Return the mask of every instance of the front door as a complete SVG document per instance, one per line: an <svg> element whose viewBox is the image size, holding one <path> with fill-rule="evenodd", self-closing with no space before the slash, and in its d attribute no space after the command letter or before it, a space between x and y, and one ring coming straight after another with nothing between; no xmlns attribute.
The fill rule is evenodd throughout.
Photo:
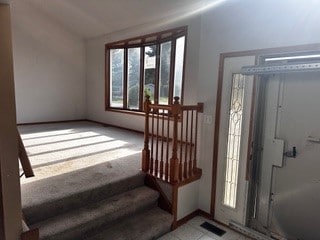
<svg viewBox="0 0 320 240"><path fill-rule="evenodd" d="M292 73L271 75L264 79L266 83L264 120L263 125L262 149L260 166L258 196L255 220L261 225L255 224L256 229L265 228L266 232L288 239L297 240L313 240L320 239L319 225L320 221L320 127L320 73L314 72Z"/></svg>

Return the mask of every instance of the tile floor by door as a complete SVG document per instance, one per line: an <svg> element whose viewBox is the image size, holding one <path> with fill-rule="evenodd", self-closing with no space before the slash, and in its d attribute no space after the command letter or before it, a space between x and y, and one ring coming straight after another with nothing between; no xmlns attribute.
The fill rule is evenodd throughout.
<svg viewBox="0 0 320 240"><path fill-rule="evenodd" d="M251 239L232 230L222 226L214 222L202 217L198 216L197 216L175 230L165 235L158 239L159 240L249 240ZM203 222L207 222L206 221L226 231L224 235L220 237L209 231L205 229L200 226Z"/></svg>

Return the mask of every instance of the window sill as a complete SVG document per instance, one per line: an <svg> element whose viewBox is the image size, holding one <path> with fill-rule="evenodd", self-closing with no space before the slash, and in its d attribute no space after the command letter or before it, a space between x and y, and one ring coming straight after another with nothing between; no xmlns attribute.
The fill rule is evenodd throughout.
<svg viewBox="0 0 320 240"><path fill-rule="evenodd" d="M134 111L122 109L112 108L106 108L105 111L114 112L127 114L139 116L145 116L145 113L140 111Z"/></svg>
<svg viewBox="0 0 320 240"><path fill-rule="evenodd" d="M126 114L138 116L145 117L145 112L137 111L133 111L121 109L113 108L106 108L105 111L112 112L120 113L122 114ZM172 121L173 121L173 118L170 117L169 120ZM165 119L168 119L168 116L165 116ZM178 119L178 122L181 122L181 119Z"/></svg>

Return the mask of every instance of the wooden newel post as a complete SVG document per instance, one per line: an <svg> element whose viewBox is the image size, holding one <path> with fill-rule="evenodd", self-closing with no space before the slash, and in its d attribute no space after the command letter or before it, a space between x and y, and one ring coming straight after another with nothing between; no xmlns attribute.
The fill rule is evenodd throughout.
<svg viewBox="0 0 320 240"><path fill-rule="evenodd" d="M147 95L145 97L144 107L145 117L145 121L144 140L144 148L142 152L142 171L147 172L149 171L150 153L149 146L149 115L150 109L149 105L151 104L150 97L151 96Z"/></svg>
<svg viewBox="0 0 320 240"><path fill-rule="evenodd" d="M173 126L173 140L172 153L172 157L170 160L170 183L176 183L178 182L179 174L179 163L177 155L178 141L178 125L179 115L181 111L181 106L179 102L179 97L174 97L174 103L172 106L172 112L174 121Z"/></svg>

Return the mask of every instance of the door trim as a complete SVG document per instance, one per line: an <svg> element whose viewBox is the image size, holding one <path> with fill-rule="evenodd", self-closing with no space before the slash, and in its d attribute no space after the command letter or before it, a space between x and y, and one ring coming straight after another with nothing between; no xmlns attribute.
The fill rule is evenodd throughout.
<svg viewBox="0 0 320 240"><path fill-rule="evenodd" d="M218 158L219 138L219 134L221 111L222 90L223 78L224 66L224 62L226 58L245 56L255 56L257 62L261 55L276 54L290 54L295 52L304 51L311 51L320 50L320 43L316 43L314 44L300 45L283 47L271 48L251 50L234 52L228 52L220 54L219 63L218 76L217 91L215 117L215 121L213 141L213 155L212 174L211 197L211 201L210 214L212 218L214 218L215 212L216 197L217 177ZM246 178L250 178L250 172L247 171L252 167L248 163ZM256 81L254 79L254 84Z"/></svg>

